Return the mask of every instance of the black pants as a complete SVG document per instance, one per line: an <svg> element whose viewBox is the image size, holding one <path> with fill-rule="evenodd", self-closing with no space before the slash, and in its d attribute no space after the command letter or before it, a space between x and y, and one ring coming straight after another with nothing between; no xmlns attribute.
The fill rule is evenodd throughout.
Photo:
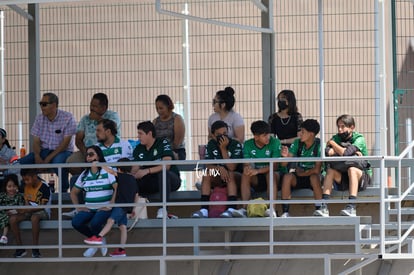
<svg viewBox="0 0 414 275"><path fill-rule="evenodd" d="M149 194L160 193L160 201L162 201L163 191L162 172L147 175L137 181L139 193L142 194ZM175 173L171 171L166 171L166 194L167 200L169 202L170 192L178 190L181 184L181 180L179 176Z"/></svg>

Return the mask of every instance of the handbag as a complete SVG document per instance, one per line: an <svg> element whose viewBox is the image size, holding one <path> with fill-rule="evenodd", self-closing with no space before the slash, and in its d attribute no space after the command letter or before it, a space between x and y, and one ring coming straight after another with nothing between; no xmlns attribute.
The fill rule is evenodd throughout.
<svg viewBox="0 0 414 275"><path fill-rule="evenodd" d="M139 197L139 198L134 208L133 207L133 212L135 215L136 216L132 216L132 213L127 214L127 218L130 219L134 219L133 223L131 225L128 230L128 232L134 228L137 222L141 219L146 219L148 218L147 209L147 205L145 204L149 203L148 199L143 197Z"/></svg>

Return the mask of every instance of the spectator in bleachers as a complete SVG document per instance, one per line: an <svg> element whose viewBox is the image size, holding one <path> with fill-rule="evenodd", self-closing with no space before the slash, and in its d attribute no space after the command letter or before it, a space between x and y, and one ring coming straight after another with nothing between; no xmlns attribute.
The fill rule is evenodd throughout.
<svg viewBox="0 0 414 275"><path fill-rule="evenodd" d="M78 207L76 215L72 219L72 227L88 238L98 235L106 223L111 214L111 207L102 205L113 203L115 202L115 198L117 186L117 182L115 177L109 168L105 169L94 165L93 166L84 170L78 178L71 191L70 196L73 204L79 204L79 195L82 191L85 195L85 207ZM92 145L86 149L86 163L102 162L106 162L102 151L97 145ZM92 257L97 251L96 247L89 248L83 253L84 257ZM107 252L107 247L101 247L101 252L104 257ZM105 238L101 242L106 243Z"/></svg>
<svg viewBox="0 0 414 275"><path fill-rule="evenodd" d="M208 139L212 139L211 128L212 124L217 120L221 120L225 122L228 126L228 136L237 140L241 143L243 143L245 139L245 126L244 121L241 115L233 110L234 104L235 104L234 89L231 87L227 87L223 90L217 91L212 103L213 108L214 112L208 119Z"/></svg>
<svg viewBox="0 0 414 275"><path fill-rule="evenodd" d="M15 151L16 150L13 150L7 138L7 132L2 128L0 128L0 165L7 165L11 163L15 160L17 159L17 155ZM1 185L4 177L7 173L7 171L0 169L0 187Z"/></svg>
<svg viewBox="0 0 414 275"><path fill-rule="evenodd" d="M32 152L19 160L20 164L34 164L61 163L65 163L67 158L71 155L74 149L74 136L76 132L76 121L72 113L58 109L59 101L57 96L53 93L44 93L39 103L42 113L37 116L31 130L31 134L33 137L33 141ZM58 176L61 177L62 185L60 190L63 192L67 192L69 186L68 175L68 169L62 169L62 174ZM58 173L58 169L55 169L55 173Z"/></svg>
<svg viewBox="0 0 414 275"><path fill-rule="evenodd" d="M281 191L282 200L287 200L291 199L291 189L302 189L306 188L313 189L314 199L318 200L322 200L321 175L322 162L298 162L295 168L291 168L288 173L283 176ZM282 157L320 157L321 154L320 149L320 139L315 137L319 133L320 125L315 119L307 119L302 124L300 138L294 140L293 144L288 148L287 146L282 146L282 151L281 153ZM282 207L282 217L289 217L289 204L283 202ZM316 210L320 209L320 204L316 204Z"/></svg>
<svg viewBox="0 0 414 275"><path fill-rule="evenodd" d="M281 157L281 145L280 140L270 135L270 127L267 122L260 120L252 123L251 126L251 131L254 137L245 142L243 148L243 155L245 159L276 158ZM245 163L244 166L241 182L241 197L243 201L250 200L251 198L251 187L257 192L267 191L268 196L270 197L270 170L269 163L259 163ZM275 172L273 176L273 199L277 199L277 184L280 180L281 176L278 170L279 168L279 164L275 163L273 167ZM246 208L242 208L233 212L233 217L246 217ZM266 211L265 215L271 217L276 217L276 210L268 208Z"/></svg>
<svg viewBox="0 0 414 275"><path fill-rule="evenodd" d="M360 181L363 178L363 174L367 175L369 180L372 172L367 161L359 161L356 159L352 164L343 162L329 162L323 184L323 199L328 200L334 186L339 190L349 190L349 200L356 200ZM326 143L325 156L367 156L368 153L366 141L363 135L355 131L355 120L351 115L345 114L338 117L336 121L338 132ZM356 205L353 203L349 203L340 213L341 215L348 216L356 216ZM315 211L314 215L319 216L329 216L329 210L326 204L322 204L321 208Z"/></svg>
<svg viewBox="0 0 414 275"><path fill-rule="evenodd" d="M95 93L92 98L90 104L90 113L83 116L79 122L77 126L75 138L75 143L79 151L75 152L67 159L67 163L80 163L85 161L86 153L86 148L97 143L96 128L100 120L105 119L109 119L115 122L117 126L117 134L120 138L121 134L121 121L119 116L117 112L108 109L108 98L106 94L102 93ZM79 175L83 170L83 168L70 168L70 173L74 175Z"/></svg>
<svg viewBox="0 0 414 275"><path fill-rule="evenodd" d="M201 189L201 202L209 202L212 185L213 186L227 186L227 200L231 202L237 201L236 169L238 163L227 163L225 164L207 164L206 167L209 172L203 175ZM242 146L239 141L228 137L227 133L228 127L224 121L218 120L212 124L211 128L212 134L212 139L210 139L207 145L206 155L206 159L239 159L243 157L242 152ZM193 213L191 218L207 218L209 213L209 205L204 205L200 210ZM225 211L219 215L220 217L227 218L233 217L233 214L235 205L229 205Z"/></svg>
<svg viewBox="0 0 414 275"><path fill-rule="evenodd" d="M292 90L283 90L277 95L277 100L278 112L271 115L268 120L271 128L271 133L275 135L281 141L282 145L289 146L300 136L301 125L303 120L302 115L298 111L295 94Z"/></svg>
<svg viewBox="0 0 414 275"><path fill-rule="evenodd" d="M96 127L96 135L98 143L96 145L100 148L103 153L104 158L107 163L113 163L118 161L119 159L124 158L132 159L132 147L128 141L120 139L117 133L117 127L115 122L111 120L107 119L103 119L99 121ZM76 209L71 211L63 213L64 216L71 218L77 213ZM70 180L74 183L73 178L77 179L77 175ZM83 203L82 196L79 197L80 201Z"/></svg>
<svg viewBox="0 0 414 275"><path fill-rule="evenodd" d="M21 175L25 184L24 189L24 195L25 205L34 207L25 209L18 210L16 215L10 215L9 220L10 228L14 236L17 245L22 245L22 243L19 225L23 220L31 220L32 226L32 233L33 245L39 245L40 223L41 220L45 220L50 218L50 209L44 208L37 208L37 206L45 205L50 203L50 194L51 194L49 186L39 178L36 169L21 169ZM13 257L19 258L23 257L27 254L25 249L17 249ZM37 258L41 257L39 249L35 248L32 251L32 257Z"/></svg>
<svg viewBox="0 0 414 275"><path fill-rule="evenodd" d="M126 256L125 246L127 239L127 213L132 213L131 217L134 219L135 215L133 207L113 207L110 215L105 226L99 233L97 236L93 236L84 240L85 243L95 245L102 245L104 242L104 236L111 231L112 228L115 223L118 225L120 232L120 247L109 254L112 257L119 257ZM138 187L135 178L130 174L132 166L120 166L115 174L118 184L116 195L115 203L120 204L133 203L137 203L139 198ZM127 162L130 160L126 158L121 158L118 162Z"/></svg>
<svg viewBox="0 0 414 275"><path fill-rule="evenodd" d="M155 101L156 109L159 116L153 120L156 132L156 138L160 138L167 139L171 145L173 151L175 155L175 159L182 160L186 160L186 153L184 141L185 133L185 125L182 116L174 112L174 105L171 99L168 95L158 95Z"/></svg>
<svg viewBox="0 0 414 275"><path fill-rule="evenodd" d="M98 143L95 145L98 145L102 151L106 162L111 163L117 162L120 158L124 158L133 159L132 150L132 145L127 141L119 138L117 130L117 126L115 122L109 119L101 119L96 127L96 135Z"/></svg>
<svg viewBox="0 0 414 275"><path fill-rule="evenodd" d="M0 206L21 206L25 204L23 194L19 192L19 182L17 174L10 174L5 177L4 181L4 185L1 189L0 196ZM7 236L9 229L9 217L17 214L17 210L11 208L0 210L0 229L2 229L2 235L0 239L0 244L7 244L8 240Z"/></svg>
<svg viewBox="0 0 414 275"><path fill-rule="evenodd" d="M145 121L137 124L138 137L140 144L133 150L133 156L135 161L144 161L149 163L146 165L138 166L134 166L132 173L137 180L140 194L149 194L160 193L160 199L162 199L163 193L163 169L162 165L153 165L151 161L170 160L174 160L174 155L170 143L165 139L156 138L156 131L152 121ZM178 168L174 165L168 165L166 168L166 196L168 201L170 192L178 190L181 184L180 174ZM159 207L156 218L163 218L163 209ZM172 214L167 217L173 218Z"/></svg>

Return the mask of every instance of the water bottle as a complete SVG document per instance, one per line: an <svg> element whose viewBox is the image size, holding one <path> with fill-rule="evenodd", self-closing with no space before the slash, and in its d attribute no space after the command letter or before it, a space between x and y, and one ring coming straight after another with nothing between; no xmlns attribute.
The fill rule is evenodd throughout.
<svg viewBox="0 0 414 275"><path fill-rule="evenodd" d="M20 158L24 157L26 154L26 150L23 144L22 147L20 149Z"/></svg>
<svg viewBox="0 0 414 275"><path fill-rule="evenodd" d="M55 180L53 172L51 175L50 173L50 176L48 184L51 191L53 194L55 191Z"/></svg>

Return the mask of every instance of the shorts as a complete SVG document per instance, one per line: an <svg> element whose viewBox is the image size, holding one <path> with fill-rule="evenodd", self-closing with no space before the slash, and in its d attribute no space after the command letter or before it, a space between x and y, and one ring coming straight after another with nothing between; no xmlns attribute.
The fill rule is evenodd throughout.
<svg viewBox="0 0 414 275"><path fill-rule="evenodd" d="M310 181L310 176L306 176L302 177L296 176L296 186L291 189L312 189Z"/></svg>
<svg viewBox="0 0 414 275"><path fill-rule="evenodd" d="M344 191L349 190L349 178L347 173L342 173L341 176L341 181L342 182L338 183L334 181L334 190L340 191Z"/></svg>
<svg viewBox="0 0 414 275"><path fill-rule="evenodd" d="M49 219L49 215L46 211L46 210L41 209L43 210L35 211L37 212L24 213L25 217L26 220L30 220L33 215L37 215L40 216L40 220L47 220Z"/></svg>
<svg viewBox="0 0 414 275"><path fill-rule="evenodd" d="M256 185L253 187L256 192L262 192L267 191L267 186L266 175L268 174L257 174L257 185Z"/></svg>
<svg viewBox="0 0 414 275"><path fill-rule="evenodd" d="M124 208L118 207L113 207L112 210L111 214L109 218L113 219L114 221L118 226L123 225L127 225L127 217L126 212L122 209Z"/></svg>

